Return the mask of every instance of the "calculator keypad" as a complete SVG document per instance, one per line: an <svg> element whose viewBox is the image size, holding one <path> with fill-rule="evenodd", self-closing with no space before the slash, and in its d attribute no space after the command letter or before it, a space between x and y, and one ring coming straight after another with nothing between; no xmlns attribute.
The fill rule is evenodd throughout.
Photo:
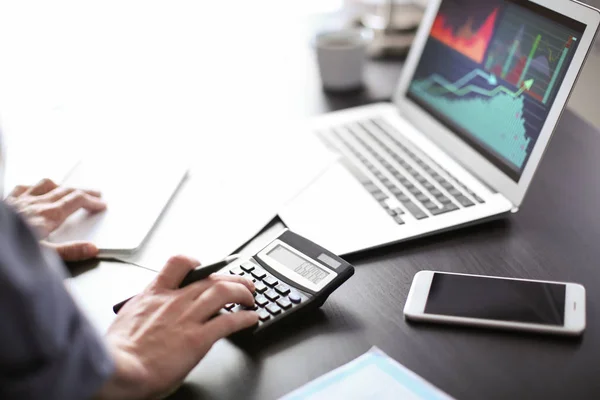
<svg viewBox="0 0 600 400"><path fill-rule="evenodd" d="M229 312L236 312L242 310L255 310L259 317L259 325L284 313L306 300L305 296L279 280L251 261L245 261L238 267L229 268L223 271L225 273L243 276L249 279L253 278L256 290L254 294L255 298L255 307L249 307L232 304L226 305L223 310Z"/></svg>

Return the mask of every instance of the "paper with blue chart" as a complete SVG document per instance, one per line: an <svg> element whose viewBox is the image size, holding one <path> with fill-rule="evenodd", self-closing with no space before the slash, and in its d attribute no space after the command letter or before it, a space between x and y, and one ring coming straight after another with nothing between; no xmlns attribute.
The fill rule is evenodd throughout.
<svg viewBox="0 0 600 400"><path fill-rule="evenodd" d="M453 398L443 392L393 359L377 348L374 347L366 353L352 361L330 372L285 396L280 400L327 400L334 399L357 400L367 399L388 400L452 400Z"/></svg>

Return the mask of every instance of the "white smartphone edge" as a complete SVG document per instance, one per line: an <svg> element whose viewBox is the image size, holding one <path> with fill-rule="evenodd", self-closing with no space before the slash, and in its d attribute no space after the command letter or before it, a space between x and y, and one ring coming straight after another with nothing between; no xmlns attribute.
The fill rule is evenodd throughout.
<svg viewBox="0 0 600 400"><path fill-rule="evenodd" d="M585 288L579 284L567 282L522 279L491 276L433 271L420 271L414 277L404 309L405 319L422 322L434 322L438 323L513 330L517 330L562 335L581 335L586 328L586 295ZM424 312L432 281L435 273L440 274L459 275L497 279L559 284L566 285L564 325L560 327L540 324L472 318L431 314Z"/></svg>

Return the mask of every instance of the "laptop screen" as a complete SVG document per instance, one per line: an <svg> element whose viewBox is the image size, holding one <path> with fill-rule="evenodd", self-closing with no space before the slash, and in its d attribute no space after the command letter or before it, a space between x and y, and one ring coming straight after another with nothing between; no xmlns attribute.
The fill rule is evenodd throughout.
<svg viewBox="0 0 600 400"><path fill-rule="evenodd" d="M585 25L541 6L524 0L443 0L430 32L428 39L408 90L407 97L427 111L514 180L518 181L533 149L585 29Z"/></svg>

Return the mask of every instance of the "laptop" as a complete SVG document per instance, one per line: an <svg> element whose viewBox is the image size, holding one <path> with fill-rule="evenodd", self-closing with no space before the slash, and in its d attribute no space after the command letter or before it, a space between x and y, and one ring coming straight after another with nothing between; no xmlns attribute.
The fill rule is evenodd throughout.
<svg viewBox="0 0 600 400"><path fill-rule="evenodd" d="M339 154L339 160L281 210L280 217L290 229L339 254L346 254L498 218L519 209L596 35L600 20L599 11L579 2L562 0L431 0L406 62L392 103L375 104L322 115L308 125L321 139L321 143Z"/></svg>

